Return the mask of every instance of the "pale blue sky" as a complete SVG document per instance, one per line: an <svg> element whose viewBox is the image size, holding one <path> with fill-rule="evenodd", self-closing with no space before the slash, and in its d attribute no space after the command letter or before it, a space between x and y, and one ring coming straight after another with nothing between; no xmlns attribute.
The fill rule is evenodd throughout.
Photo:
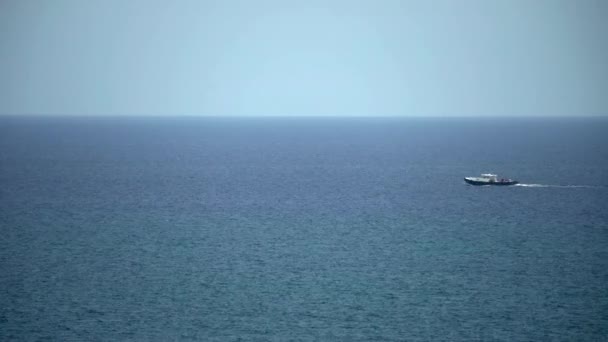
<svg viewBox="0 0 608 342"><path fill-rule="evenodd" d="M1 0L0 9L0 114L126 115L282 115L378 116L563 115L608 115L608 0L579 0L394 1L390 0L280 1L52 0Z"/></svg>

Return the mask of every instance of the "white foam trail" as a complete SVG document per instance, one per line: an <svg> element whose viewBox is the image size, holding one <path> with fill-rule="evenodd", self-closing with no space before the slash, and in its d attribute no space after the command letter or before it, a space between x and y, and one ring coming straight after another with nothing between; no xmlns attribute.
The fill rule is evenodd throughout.
<svg viewBox="0 0 608 342"><path fill-rule="evenodd" d="M523 184L519 183L521 184L516 184L515 186L525 187L544 188L600 188L601 186L581 185L559 185L539 184Z"/></svg>

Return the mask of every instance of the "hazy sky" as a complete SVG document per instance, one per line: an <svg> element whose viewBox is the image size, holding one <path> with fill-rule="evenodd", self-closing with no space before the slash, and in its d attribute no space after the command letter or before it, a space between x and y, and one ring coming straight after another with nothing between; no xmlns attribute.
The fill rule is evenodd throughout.
<svg viewBox="0 0 608 342"><path fill-rule="evenodd" d="M52 0L0 0L0 114L165 115L376 115L433 116L488 115L608 115L608 0L505 0L391 1L387 0L283 1Z"/></svg>

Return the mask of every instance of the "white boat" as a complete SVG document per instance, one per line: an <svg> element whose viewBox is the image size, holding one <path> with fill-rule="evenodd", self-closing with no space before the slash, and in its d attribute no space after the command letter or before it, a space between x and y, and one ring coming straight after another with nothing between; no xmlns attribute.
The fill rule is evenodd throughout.
<svg viewBox="0 0 608 342"><path fill-rule="evenodd" d="M501 178L499 179L497 175L488 173L483 175L482 173L480 177L465 177L464 179L466 183L473 185L514 185L519 182L511 179Z"/></svg>

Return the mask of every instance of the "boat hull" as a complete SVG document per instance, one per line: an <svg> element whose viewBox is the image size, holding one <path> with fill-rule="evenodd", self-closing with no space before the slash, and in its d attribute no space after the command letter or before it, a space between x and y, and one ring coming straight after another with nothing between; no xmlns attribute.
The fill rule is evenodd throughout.
<svg viewBox="0 0 608 342"><path fill-rule="evenodd" d="M505 181L497 181L493 182L487 181L481 181L464 178L465 182L471 185L481 186L485 185L502 186L506 186L515 185L519 183L518 181L511 181L513 180Z"/></svg>

